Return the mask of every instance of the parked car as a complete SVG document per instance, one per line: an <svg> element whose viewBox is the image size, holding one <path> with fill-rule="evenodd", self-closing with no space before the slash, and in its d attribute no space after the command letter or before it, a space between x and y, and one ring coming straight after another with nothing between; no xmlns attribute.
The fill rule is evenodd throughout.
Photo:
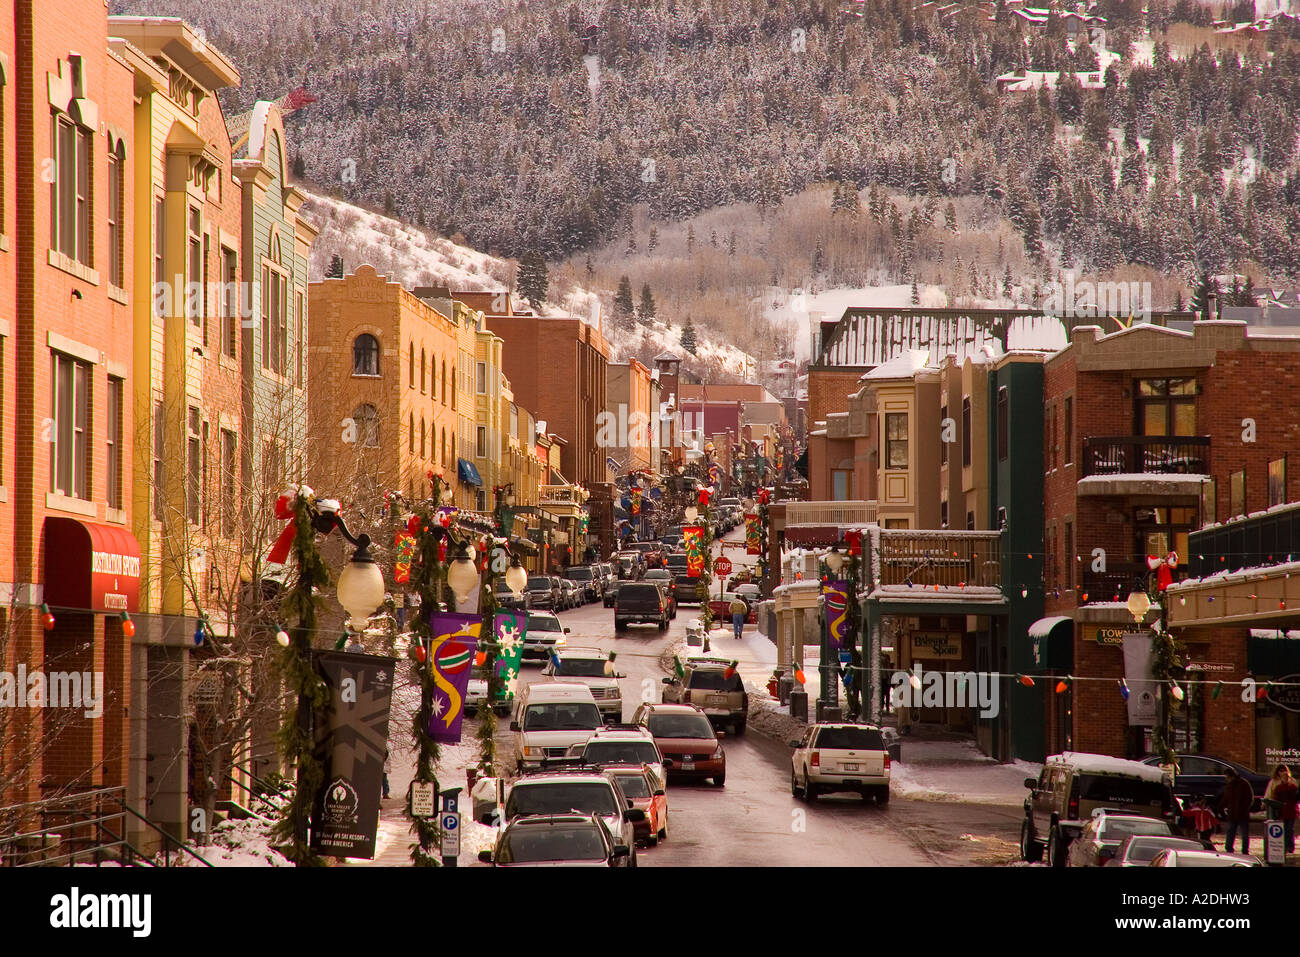
<svg viewBox="0 0 1300 957"><path fill-rule="evenodd" d="M661 542L633 542L630 549L640 553L644 567L648 569L663 567L665 556L664 548Z"/></svg>
<svg viewBox="0 0 1300 957"><path fill-rule="evenodd" d="M603 726L604 722L591 690L584 684L571 682L534 682L523 689L516 701L515 714L509 729L515 733L518 756L516 770L521 771L529 767L539 767L545 757L565 757L570 745L585 741L593 731Z"/></svg>
<svg viewBox="0 0 1300 957"><path fill-rule="evenodd" d="M821 794L850 790L859 792L864 800L873 797L880 806L889 802L890 758L881 730L876 726L847 723L818 723L809 728L801 738L789 742L792 749L791 794L814 802Z"/></svg>
<svg viewBox="0 0 1300 957"><path fill-rule="evenodd" d="M1072 752L1049 756L1037 778L1026 778L1024 782L1030 793L1025 799L1021 835L1021 857L1028 862L1041 860L1045 848L1052 867L1065 867L1070 845L1098 808L1121 808L1140 815L1173 821L1177 813L1176 801L1168 776L1161 769L1139 762L1102 755Z"/></svg>
<svg viewBox="0 0 1300 957"><path fill-rule="evenodd" d="M540 611L528 613L521 660L549 660L553 649L564 646L567 642L566 636L570 630L561 624L557 616L550 612Z"/></svg>
<svg viewBox="0 0 1300 957"><path fill-rule="evenodd" d="M666 772L662 755L649 731L644 726L633 724L618 724L596 731L583 744L571 746L568 756L578 758L586 765L603 767L628 764L649 767L661 780L665 779Z"/></svg>
<svg viewBox="0 0 1300 957"><path fill-rule="evenodd" d="M614 606L614 624L616 633L625 632L628 624L640 622L650 622L656 624L660 631L666 631L669 625L668 608L663 594L655 583L633 582L625 582L619 587Z"/></svg>
<svg viewBox="0 0 1300 957"><path fill-rule="evenodd" d="M532 594L525 589L517 598L503 580L497 580L495 587L495 598L499 607L509 610L528 610L533 607Z"/></svg>
<svg viewBox="0 0 1300 957"><path fill-rule="evenodd" d="M464 702L464 708L466 715L473 713L488 695L489 687L489 672L486 665L473 665L467 686ZM497 714L508 714L512 708L513 698L508 695L494 702L493 709Z"/></svg>
<svg viewBox="0 0 1300 957"><path fill-rule="evenodd" d="M708 605L714 620L726 626L730 626L731 622L730 605L733 599L738 597L746 603L747 611L745 619L746 624L756 624L757 620L756 613L756 604L749 602L744 596L734 592L724 592L721 598L711 598Z"/></svg>
<svg viewBox="0 0 1300 957"><path fill-rule="evenodd" d="M644 703L637 710L634 720L648 729L661 753L668 776L711 778L717 787L725 786L726 763L724 750L707 716L692 704Z"/></svg>
<svg viewBox="0 0 1300 957"><path fill-rule="evenodd" d="M1254 867L1263 866L1259 860L1251 856L1217 851L1195 850L1188 850L1177 848L1170 848L1159 852L1149 866L1154 867Z"/></svg>
<svg viewBox="0 0 1300 957"><path fill-rule="evenodd" d="M683 552L672 552L666 556L665 563L665 568L676 575L685 574L688 566L688 556Z"/></svg>
<svg viewBox="0 0 1300 957"><path fill-rule="evenodd" d="M619 580L638 580L645 569L641 553L637 551L620 551L614 555L617 566L617 575Z"/></svg>
<svg viewBox="0 0 1300 957"><path fill-rule="evenodd" d="M603 596L603 605L607 608L613 607L616 601L619 588L624 582L616 580L612 585L608 587Z"/></svg>
<svg viewBox="0 0 1300 957"><path fill-rule="evenodd" d="M564 608L569 609L577 608L585 604L582 585L571 579L557 576L564 598Z"/></svg>
<svg viewBox="0 0 1300 957"><path fill-rule="evenodd" d="M603 562L599 565L603 579L603 585L602 594L608 593L606 592L618 582L618 574L616 565L612 562Z"/></svg>
<svg viewBox="0 0 1300 957"><path fill-rule="evenodd" d="M1122 867L1148 866L1159 852L1166 849L1201 850L1205 847L1200 841L1188 838L1153 835L1131 835L1124 840L1112 856L1105 862L1105 866Z"/></svg>
<svg viewBox="0 0 1300 957"><path fill-rule="evenodd" d="M757 583L747 582L734 585L734 592L741 597L750 607L752 613L761 599L761 591L760 587Z"/></svg>
<svg viewBox="0 0 1300 957"><path fill-rule="evenodd" d="M561 652L556 652L544 666L541 673L543 677L554 680L583 683L590 689L603 718L607 721L618 722L622 720L623 706L619 681L627 675L617 671L612 675L606 675L605 667L608 662L607 654L596 648L578 647L567 647Z"/></svg>
<svg viewBox="0 0 1300 957"><path fill-rule="evenodd" d="M1170 821L1139 816L1127 813L1098 810L1081 830L1079 836L1071 842L1067 863L1070 867L1093 866L1104 866L1117 852L1122 842L1128 837L1138 835L1147 836L1178 837L1178 833Z"/></svg>
<svg viewBox="0 0 1300 957"><path fill-rule="evenodd" d="M668 607L670 620L677 617L678 604L674 594L672 573L664 569L650 569L645 574L643 581L652 582L659 586L665 597Z"/></svg>
<svg viewBox="0 0 1300 957"><path fill-rule="evenodd" d="M701 601L699 594L700 579L686 574L680 574L674 579L673 588L674 596L679 605L693 604L700 605Z"/></svg>
<svg viewBox="0 0 1300 957"><path fill-rule="evenodd" d="M547 575L530 575L527 581L526 590L530 598L532 607L554 610L561 610L562 604L562 596L556 579Z"/></svg>
<svg viewBox="0 0 1300 957"><path fill-rule="evenodd" d="M565 570L564 577L574 582L581 588L583 596L582 603L592 602L601 597L603 582L599 582L596 574L591 566L571 566Z"/></svg>
<svg viewBox="0 0 1300 957"><path fill-rule="evenodd" d="M1247 767L1220 757L1201 754L1179 754L1173 777L1173 792L1187 805L1197 795L1205 795L1208 804L1219 816L1223 818L1222 798L1226 781L1225 772L1230 768L1250 784L1255 795L1253 811L1263 810L1261 798L1268 784L1269 776L1258 773ZM1163 759L1159 756L1154 755L1143 758L1143 763L1159 768Z"/></svg>
<svg viewBox="0 0 1300 957"><path fill-rule="evenodd" d="M715 727L729 727L736 736L743 735L746 728L749 702L739 673L733 671L728 677L729 663L721 664L708 661L687 661L683 678L665 677L662 700L667 703L688 703L699 707Z"/></svg>
<svg viewBox="0 0 1300 957"><path fill-rule="evenodd" d="M626 845L616 844L605 827L595 815L558 814L521 817L509 823L502 832L494 848L481 850L478 855L479 861L498 867L551 866L582 867L611 867L624 865L630 860L631 848Z"/></svg>
<svg viewBox="0 0 1300 957"><path fill-rule="evenodd" d="M598 770L584 769L571 769L560 771L542 771L519 778L511 787L505 802L504 815L507 823L526 816L574 813L596 816L605 827L615 844L624 844L632 849L628 862L629 866L636 866L634 824L644 818L644 812L627 807L625 798L610 775Z"/></svg>
<svg viewBox="0 0 1300 957"><path fill-rule="evenodd" d="M628 807L642 810L645 818L634 825L634 839L648 847L655 847L660 840L666 840L668 825L668 801L664 784L661 778L646 765L636 766L618 766L609 768L607 773L611 774L627 799Z"/></svg>

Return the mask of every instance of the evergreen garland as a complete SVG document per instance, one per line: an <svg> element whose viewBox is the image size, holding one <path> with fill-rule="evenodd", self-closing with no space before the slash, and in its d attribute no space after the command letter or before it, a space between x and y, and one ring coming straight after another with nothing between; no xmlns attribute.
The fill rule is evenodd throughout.
<svg viewBox="0 0 1300 957"><path fill-rule="evenodd" d="M485 653L485 664L488 676L488 688L486 697L479 703L476 716L478 722L477 735L480 745L480 758L479 767L482 774L489 777L495 777L496 747L495 737L497 725L494 703L502 690L502 682L496 668L498 657L494 629L497 606L494 583L495 575L491 565L491 556L489 552L487 570L482 579L480 595L480 606L483 610L482 625L480 629L479 649Z"/></svg>
<svg viewBox="0 0 1300 957"><path fill-rule="evenodd" d="M1170 689L1176 679L1175 670L1182 670L1180 655L1182 651L1181 645L1168 633L1168 616L1164 594L1157 589L1154 593L1148 591L1152 606L1158 609L1158 627L1154 627L1152 641L1153 657L1152 674L1159 690L1158 700L1159 710L1157 723L1152 730L1153 751L1161 757L1162 763L1172 766L1175 762L1175 752L1170 731L1171 717Z"/></svg>
<svg viewBox="0 0 1300 957"><path fill-rule="evenodd" d="M420 686L421 698L411 728L416 751L415 783L434 785L435 807L438 803L439 782L433 770L440 758L440 746L429 734L434 683L430 661L432 636L430 621L445 590L445 570L438 558L439 539L442 531L432 509L426 504L413 505L418 524L416 560L412 562L412 583L420 598L419 612L410 626L411 680ZM433 853L439 842L438 820L436 816L414 818L412 827L417 839L410 847L411 860L415 867L441 866L440 858ZM436 476L432 478L434 504L440 500L441 482ZM414 654L418 647L425 648L425 661L421 662Z"/></svg>

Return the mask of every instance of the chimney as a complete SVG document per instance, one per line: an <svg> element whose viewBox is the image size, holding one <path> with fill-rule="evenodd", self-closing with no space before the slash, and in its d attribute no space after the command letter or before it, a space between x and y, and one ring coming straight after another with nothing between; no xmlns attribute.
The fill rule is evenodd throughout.
<svg viewBox="0 0 1300 957"><path fill-rule="evenodd" d="M1207 291L1205 311L1204 319L1216 319L1219 317L1218 310L1218 298L1217 283L1212 283L1211 288Z"/></svg>

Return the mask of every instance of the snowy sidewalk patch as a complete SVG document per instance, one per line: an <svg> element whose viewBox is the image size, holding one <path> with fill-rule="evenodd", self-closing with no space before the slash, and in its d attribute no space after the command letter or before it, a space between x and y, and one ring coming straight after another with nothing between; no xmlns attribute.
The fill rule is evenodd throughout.
<svg viewBox="0 0 1300 957"><path fill-rule="evenodd" d="M1038 776L1039 765L1020 761L1004 765L984 755L968 740L941 741L917 740L905 737L902 741L902 760L891 764L891 783L896 794L919 800L950 801L984 804L1020 805L1025 798L1024 778Z"/></svg>

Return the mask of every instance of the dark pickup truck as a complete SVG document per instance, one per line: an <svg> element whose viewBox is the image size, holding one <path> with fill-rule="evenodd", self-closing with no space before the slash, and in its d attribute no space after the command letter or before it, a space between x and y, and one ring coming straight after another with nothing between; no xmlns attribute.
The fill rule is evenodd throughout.
<svg viewBox="0 0 1300 957"><path fill-rule="evenodd" d="M614 620L616 633L625 631L628 624L636 622L648 622L655 623L661 631L666 631L669 625L670 614L666 600L658 585L652 582L625 582L620 584L614 605Z"/></svg>

